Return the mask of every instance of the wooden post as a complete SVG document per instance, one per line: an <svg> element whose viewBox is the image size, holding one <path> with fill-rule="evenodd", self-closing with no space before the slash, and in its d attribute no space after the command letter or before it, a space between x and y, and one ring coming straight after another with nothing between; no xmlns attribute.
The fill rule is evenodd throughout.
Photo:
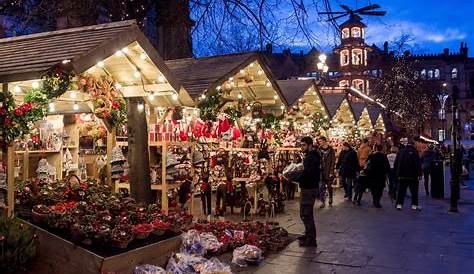
<svg viewBox="0 0 474 274"><path fill-rule="evenodd" d="M192 180L191 179L193 185L194 184L195 168L194 165L193 160L193 156L196 149L196 147L195 143L193 143L191 149L191 170L190 172ZM190 196L191 197L190 206L190 214L193 214L194 212L194 185L193 186L192 184Z"/></svg>
<svg viewBox="0 0 474 274"><path fill-rule="evenodd" d="M8 216L12 215L14 211L14 196L15 188L14 181L15 183L14 172L14 149L13 144L9 144L7 150L7 200L8 212Z"/></svg>
<svg viewBox="0 0 474 274"><path fill-rule="evenodd" d="M148 130L146 116L144 109L144 100L140 97L127 98L128 104L128 111L127 115L128 119L128 160L130 168L129 177L131 196L138 202L151 203L153 202L152 197L150 178L149 153L148 138Z"/></svg>
<svg viewBox="0 0 474 274"><path fill-rule="evenodd" d="M110 127L112 128L108 129L107 136L107 145L106 149L107 155L107 161L106 165L107 173L107 184L113 188L114 189L116 189L112 180L111 169L111 165L112 149L115 147L116 143L116 128L114 127Z"/></svg>
<svg viewBox="0 0 474 274"><path fill-rule="evenodd" d="M161 163L161 167L162 165L161 172L162 172L161 177L162 189L161 200L162 210L166 213L168 213L168 196L167 198L168 184L166 178L167 172L166 168L167 160L168 146L166 142L162 144Z"/></svg>

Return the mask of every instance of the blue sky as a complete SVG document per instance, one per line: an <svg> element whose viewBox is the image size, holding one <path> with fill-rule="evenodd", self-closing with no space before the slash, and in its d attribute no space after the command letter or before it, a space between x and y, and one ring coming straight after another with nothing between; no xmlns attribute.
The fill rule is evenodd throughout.
<svg viewBox="0 0 474 274"><path fill-rule="evenodd" d="M413 38L412 45L417 53L439 53L445 48L449 48L451 52L458 52L461 42L467 42L470 49L469 56L474 56L474 0L376 0L372 1L364 0L331 0L333 9L340 10L338 4L345 4L353 8L364 6L370 2L379 4L383 10L388 11L384 17L375 17L365 16L364 21L368 26L366 32L367 44L375 43L380 46L386 41L394 41L403 34L408 34ZM318 22L315 15L312 19L313 30L318 36L322 48L329 51L334 45L335 40L332 31L328 30L328 24L324 22ZM307 42L302 41L291 46L295 51L300 49L307 50L309 47ZM338 23L342 23L345 19L339 19Z"/></svg>

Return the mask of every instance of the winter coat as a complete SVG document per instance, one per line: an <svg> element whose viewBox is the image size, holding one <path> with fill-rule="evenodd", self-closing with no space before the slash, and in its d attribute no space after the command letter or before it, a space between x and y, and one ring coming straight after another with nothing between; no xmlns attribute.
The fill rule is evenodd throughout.
<svg viewBox="0 0 474 274"><path fill-rule="evenodd" d="M334 178L334 171L336 159L335 153L334 149L330 146L329 146L325 149L321 147L319 151L320 156L321 160L321 176L323 180L328 181L333 180Z"/></svg>
<svg viewBox="0 0 474 274"><path fill-rule="evenodd" d="M422 154L421 159L422 163L422 167L424 170L428 170L431 168L433 161L439 159L438 154L432 149L426 149Z"/></svg>
<svg viewBox="0 0 474 274"><path fill-rule="evenodd" d="M412 179L417 180L418 177L422 175L421 162L418 152L413 145L408 145L401 149L398 153L395 162L395 167L394 167L396 174L397 178L402 179Z"/></svg>
<svg viewBox="0 0 474 274"><path fill-rule="evenodd" d="M359 172L360 171L360 167L358 159L357 154L354 149L350 148L349 150L343 150L340 152L336 166L339 172L340 176L350 178L355 178L358 171Z"/></svg>
<svg viewBox="0 0 474 274"><path fill-rule="evenodd" d="M300 177L295 181L299 182L300 189L319 189L320 173L320 156L318 152L314 150L306 152L303 162L304 169Z"/></svg>
<svg viewBox="0 0 474 274"><path fill-rule="evenodd" d="M371 154L370 154L367 160L366 172L370 179L372 179L380 181L384 181L390 169L390 165L387 157L388 156L381 152L375 152Z"/></svg>
<svg viewBox="0 0 474 274"><path fill-rule="evenodd" d="M362 144L359 148L357 152L357 155L359 163L361 167L364 167L369 156L372 150L371 149L368 144Z"/></svg>

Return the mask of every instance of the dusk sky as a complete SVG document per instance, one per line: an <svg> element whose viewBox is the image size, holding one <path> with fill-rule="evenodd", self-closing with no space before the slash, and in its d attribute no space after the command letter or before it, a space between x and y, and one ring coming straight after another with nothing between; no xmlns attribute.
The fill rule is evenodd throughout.
<svg viewBox="0 0 474 274"><path fill-rule="evenodd" d="M450 52L458 52L461 41L467 42L470 49L470 56L474 56L474 0L393 0L359 1L352 0L346 1L341 1L333 0L333 8L339 10L338 4L346 4L352 7L356 6L361 7L369 2L378 4L387 12L386 16L380 17L372 17L368 16L364 17L364 22L368 25L367 32L367 43L380 45L386 40L390 41L395 39L402 34L410 34L414 39L414 43L418 52L427 53L436 53L440 52L445 48L450 48ZM329 36L325 41L333 41ZM317 30L320 27L315 24Z"/></svg>

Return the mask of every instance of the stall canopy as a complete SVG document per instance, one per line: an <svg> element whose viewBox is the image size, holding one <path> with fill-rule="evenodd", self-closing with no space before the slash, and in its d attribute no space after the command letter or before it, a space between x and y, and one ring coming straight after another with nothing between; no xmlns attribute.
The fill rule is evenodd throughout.
<svg viewBox="0 0 474 274"><path fill-rule="evenodd" d="M146 96L152 105L193 105L191 98L171 73L158 53L138 27L135 21L127 21L90 26L9 38L0 39L0 82L9 84L7 89L18 95L34 86L36 82L41 80L43 74L56 65L60 65L76 74L80 74L85 72L95 76L107 75L112 77L126 97L133 97ZM65 105L74 101L86 101L88 98L72 98L70 91L57 99Z"/></svg>
<svg viewBox="0 0 474 274"><path fill-rule="evenodd" d="M259 53L253 52L244 53L198 58L189 58L166 61L166 64L176 76L179 81L190 95L196 102L203 99L208 95L214 92L218 92L223 95L224 99L232 101L244 100L250 102L259 101L265 108L280 111L289 105L283 96L277 84L272 75Z"/></svg>
<svg viewBox="0 0 474 274"><path fill-rule="evenodd" d="M283 95L290 106L294 106L299 105L301 109L301 115L308 116L317 112L318 113L322 114L322 117L329 118L330 114L328 108L319 91L314 80L303 80L292 79L288 80L278 80L277 82L281 90Z"/></svg>

